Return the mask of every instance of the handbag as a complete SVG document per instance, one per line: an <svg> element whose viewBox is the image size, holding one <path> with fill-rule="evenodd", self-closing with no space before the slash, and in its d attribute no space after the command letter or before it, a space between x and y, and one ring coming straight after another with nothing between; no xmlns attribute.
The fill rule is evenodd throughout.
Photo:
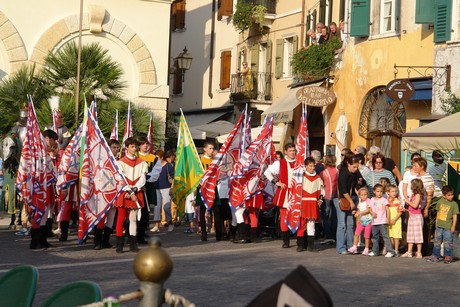
<svg viewBox="0 0 460 307"><path fill-rule="evenodd" d="M341 197L339 199L339 207L341 211L350 211L351 209L351 204L347 198ZM351 196L352 186L351 186L349 194L351 198Z"/></svg>

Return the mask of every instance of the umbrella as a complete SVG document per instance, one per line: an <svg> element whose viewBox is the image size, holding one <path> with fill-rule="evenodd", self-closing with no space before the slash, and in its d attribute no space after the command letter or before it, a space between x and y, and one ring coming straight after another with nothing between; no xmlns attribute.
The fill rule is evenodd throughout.
<svg viewBox="0 0 460 307"><path fill-rule="evenodd" d="M345 148L346 146L346 139L347 135L348 125L347 119L345 113L344 114L343 111L339 117L337 125L335 131L335 136L337 141L341 143ZM336 152L337 164L339 164L341 160L341 150L336 144Z"/></svg>

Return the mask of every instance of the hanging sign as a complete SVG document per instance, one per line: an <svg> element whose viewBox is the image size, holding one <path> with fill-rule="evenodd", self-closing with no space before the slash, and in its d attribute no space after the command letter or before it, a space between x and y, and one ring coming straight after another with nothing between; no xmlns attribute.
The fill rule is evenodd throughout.
<svg viewBox="0 0 460 307"><path fill-rule="evenodd" d="M336 101L336 97L334 92L325 88L321 86L309 86L311 87L306 87L299 89L296 93L296 98L301 102L307 105L315 107L321 107L329 105Z"/></svg>
<svg viewBox="0 0 460 307"><path fill-rule="evenodd" d="M386 93L388 97L395 101L407 101L414 95L415 91L414 85L407 79L395 79L388 83L386 87Z"/></svg>

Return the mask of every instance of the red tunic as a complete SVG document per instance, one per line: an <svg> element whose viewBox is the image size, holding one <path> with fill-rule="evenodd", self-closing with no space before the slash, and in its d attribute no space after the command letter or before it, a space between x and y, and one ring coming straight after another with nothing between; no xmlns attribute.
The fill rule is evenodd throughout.
<svg viewBox="0 0 460 307"><path fill-rule="evenodd" d="M147 174L148 168L147 163L143 160L139 158L131 159L127 156L125 156L117 161L117 162L126 178L128 183L131 187L135 186L137 182L141 179L141 176L145 177L146 172ZM127 192L122 192L117 199L114 205L116 207L120 207L128 209L138 209L137 204L133 201L124 197ZM136 195L140 206L143 207L144 203L143 193L140 187Z"/></svg>
<svg viewBox="0 0 460 307"><path fill-rule="evenodd" d="M274 203L278 206L282 208L287 208L287 193L289 185L290 180L292 176L292 170L290 173L290 170L294 168L295 164L295 161L289 162L289 166L287 161L285 157L278 163L280 163L279 178L279 182L283 183L286 185L286 189L277 188L274 199ZM291 172L291 176L289 176L290 174Z"/></svg>
<svg viewBox="0 0 460 307"><path fill-rule="evenodd" d="M302 196L302 200L301 204L302 210L302 218L309 219L314 219L318 222L320 217L319 208L317 200L320 199L323 182L320 177L316 173L312 175L305 172L303 177Z"/></svg>

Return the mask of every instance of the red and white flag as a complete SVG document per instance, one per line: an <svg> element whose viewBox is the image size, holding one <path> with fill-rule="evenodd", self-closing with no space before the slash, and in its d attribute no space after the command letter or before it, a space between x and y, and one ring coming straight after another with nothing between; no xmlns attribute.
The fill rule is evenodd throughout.
<svg viewBox="0 0 460 307"><path fill-rule="evenodd" d="M246 149L247 134L250 133L250 120L245 109L242 113L223 145L220 147L219 151L205 172L201 181L200 193L206 207L212 208L215 198L217 181L230 177L231 171L233 167L239 160L241 151Z"/></svg>
<svg viewBox="0 0 460 307"><path fill-rule="evenodd" d="M308 138L307 115L307 106L302 103L302 115L298 133L296 143L296 159L294 168L292 174L291 182L288 189L288 198L289 206L287 212L286 221L285 221L291 231L295 233L300 225L301 211L302 185L305 168L304 164L305 158L309 156L309 143Z"/></svg>
<svg viewBox="0 0 460 307"><path fill-rule="evenodd" d="M58 190L64 187L67 187L74 184L77 184L79 179L80 163L80 150L83 124L81 124L76 131L74 136L66 148L61 158L60 163L58 167L57 186Z"/></svg>
<svg viewBox="0 0 460 307"><path fill-rule="evenodd" d="M126 179L117 166L116 161L91 112L88 112L87 125L87 132L85 140L85 145L81 167L81 187L79 217L78 239L80 243L83 243L88 234L106 214L122 191L127 184Z"/></svg>
<svg viewBox="0 0 460 307"><path fill-rule="evenodd" d="M150 119L148 132L147 136L147 140L149 144L149 151L152 155L153 153L153 113L150 113Z"/></svg>
<svg viewBox="0 0 460 307"><path fill-rule="evenodd" d="M261 178L264 171L275 159L275 152L272 143L273 121L273 116L267 117L260 133L256 140L252 142L238 161L234 166L230 183L229 202L234 207L239 207L243 205L245 200L249 199L262 192L265 186L265 182Z"/></svg>
<svg viewBox="0 0 460 307"><path fill-rule="evenodd" d="M132 117L131 106L131 102L129 101L127 114L126 121L123 138L122 143L122 156L124 156L125 155L126 149L124 146L125 141L129 138L133 136Z"/></svg>
<svg viewBox="0 0 460 307"><path fill-rule="evenodd" d="M110 139L118 140L118 110L116 110L116 114L113 126L111 132Z"/></svg>
<svg viewBox="0 0 460 307"><path fill-rule="evenodd" d="M52 185L56 178L55 168L50 156L47 151L45 139L41 133L32 100L29 97L28 110L28 114L26 128L26 133L23 144L16 182L16 186L18 193L22 198L24 204L28 205L29 211L29 215L32 225L39 225L40 221L43 217L47 205L53 195L49 195L50 191L49 187Z"/></svg>

